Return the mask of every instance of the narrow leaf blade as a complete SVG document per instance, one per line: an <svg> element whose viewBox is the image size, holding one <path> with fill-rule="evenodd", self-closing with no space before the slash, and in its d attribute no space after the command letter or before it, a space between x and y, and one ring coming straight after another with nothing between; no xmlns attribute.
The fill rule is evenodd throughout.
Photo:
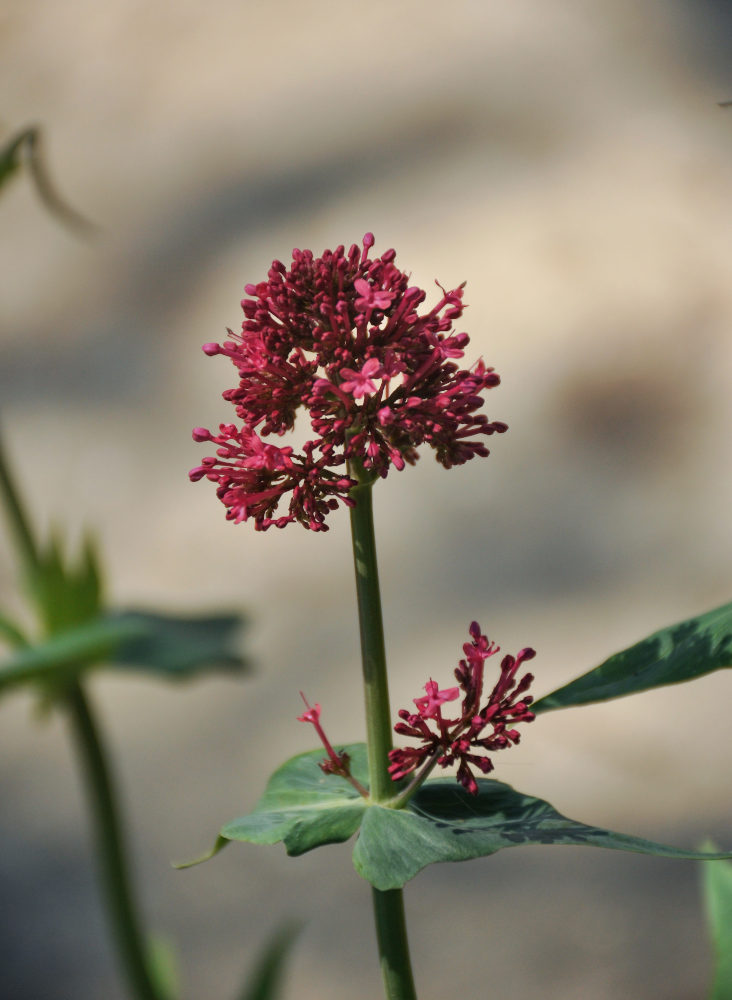
<svg viewBox="0 0 732 1000"><path fill-rule="evenodd" d="M150 974L156 986L158 1000L176 1000L181 994L181 981L177 952L172 942L161 936L155 935L148 940L148 959Z"/></svg>
<svg viewBox="0 0 732 1000"><path fill-rule="evenodd" d="M39 196L46 208L67 226L85 234L92 234L96 227L62 200L56 191L46 167L41 129L33 125L18 133L0 149L0 188L25 164Z"/></svg>
<svg viewBox="0 0 732 1000"><path fill-rule="evenodd" d="M638 643L610 657L599 666L537 701L532 708L538 713L555 709L603 701L651 689L656 687L684 682L717 670L732 667L732 602L711 611L660 630Z"/></svg>
<svg viewBox="0 0 732 1000"><path fill-rule="evenodd" d="M0 188L17 172L21 165L21 158L22 148L28 137L28 129L14 136L14 137L0 148Z"/></svg>
<svg viewBox="0 0 732 1000"><path fill-rule="evenodd" d="M716 861L704 864L703 882L705 903L715 956L715 967L714 978L709 1000L728 1000L732 995L732 864Z"/></svg>
<svg viewBox="0 0 732 1000"><path fill-rule="evenodd" d="M289 957L294 941L300 930L300 924L290 923L279 929L273 936L260 956L246 986L240 996L240 1000L276 1000L280 996L286 961Z"/></svg>

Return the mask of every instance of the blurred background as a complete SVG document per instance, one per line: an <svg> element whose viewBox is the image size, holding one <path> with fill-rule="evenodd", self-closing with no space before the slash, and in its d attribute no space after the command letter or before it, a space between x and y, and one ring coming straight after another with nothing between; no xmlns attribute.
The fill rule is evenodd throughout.
<svg viewBox="0 0 732 1000"><path fill-rule="evenodd" d="M98 677L91 690L116 759L144 909L153 928L180 948L185 997L230 998L270 932L289 916L306 921L290 967L287 997L360 1000L381 995L367 887L352 871L348 845L289 860L282 849L235 845L210 864L182 873L168 865L206 850L221 823L252 808L270 771L288 755L313 746L313 734L297 723L300 689L321 706L333 742L364 738L348 519L341 510L324 536L292 528L260 534L228 523L209 483L190 485L186 472L206 454L189 432L232 416L219 394L233 383L229 362L204 357L199 346L239 326L244 284L262 279L272 258L359 241L367 229L425 289L466 282L468 363L481 354L503 377L485 412L511 425L488 459L446 472L430 456L378 486L375 497L394 710L411 702L428 676L448 682L472 618L507 651L534 645L537 694L547 692L653 630L730 600L732 356L732 111L716 104L732 97L732 8L722 0L385 2L174 2L9 0L0 14L3 137L33 122L44 127L51 173L65 198L103 228L95 240L81 240L48 217L27 180L16 180L0 200L0 392L4 436L38 525L94 526L103 547L113 602L188 610L246 610L254 675L172 688L153 681ZM420 997L489 995L597 1000L619 996L698 999L708 983L709 959L695 864L576 848L531 848L427 870L408 886L406 898ZM496 759L496 776L584 821L691 848L708 834L731 849L729 703L732 679L722 672L688 685L537 720L518 749ZM15 1000L122 999L97 893L83 798L63 719L36 720L31 699L15 695L0 703L0 993ZM0 537L0 601L17 609L12 553Z"/></svg>

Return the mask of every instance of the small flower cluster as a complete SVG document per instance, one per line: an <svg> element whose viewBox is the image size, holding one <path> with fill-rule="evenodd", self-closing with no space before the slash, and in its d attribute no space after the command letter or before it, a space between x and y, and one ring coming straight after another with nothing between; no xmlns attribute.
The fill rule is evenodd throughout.
<svg viewBox="0 0 732 1000"><path fill-rule="evenodd" d="M475 621L470 626L471 643L464 644L465 657L454 672L459 686L441 690L432 679L425 686L426 695L414 700L418 712L399 711L400 722L394 726L396 733L423 741L420 747L395 749L390 752L389 774L395 782L425 765L420 778L437 763L443 768L458 763L457 780L473 795L478 794L478 785L471 769L473 765L484 775L493 770L493 763L484 751L497 751L519 742L520 734L514 727L515 723L532 721L535 716L529 709L534 697L524 695L533 680L533 674L527 673L517 683L516 674L521 664L535 657L535 651L529 648L521 649L517 656L505 655L501 661L500 676L484 706L480 708L484 683L485 661L501 649L483 635ZM464 694L459 718L447 719L442 716L442 705L459 699L460 689Z"/></svg>
<svg viewBox="0 0 732 1000"><path fill-rule="evenodd" d="M358 463L367 473L384 477L392 466L401 469L417 460L417 447L427 442L445 468L488 454L483 437L507 430L506 425L476 412L483 404L482 391L499 384L499 377L481 361L466 371L454 362L462 356L470 337L453 331L453 322L463 314L463 287L444 291L433 309L418 313L427 293L409 284L409 276L395 267L393 249L374 259L368 257L375 238L368 232L359 246L339 247L315 259L311 251L294 250L291 269L275 260L265 281L245 288L243 331L221 344L204 344L205 354L228 356L238 370L239 386L223 393L245 425L221 424L218 434L196 427L193 440L215 444L217 453L189 473L193 481L205 478L215 483L229 519L237 523L252 518L258 531L297 521L312 530L327 530L325 516L339 504L354 505L348 491L357 483L342 471L346 462ZM307 410L313 435L300 452L262 442L263 436L291 431L300 406Z"/></svg>

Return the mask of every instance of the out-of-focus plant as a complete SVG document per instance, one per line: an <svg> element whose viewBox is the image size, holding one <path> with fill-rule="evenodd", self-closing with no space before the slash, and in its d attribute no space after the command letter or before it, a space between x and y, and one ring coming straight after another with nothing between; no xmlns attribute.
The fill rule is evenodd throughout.
<svg viewBox="0 0 732 1000"><path fill-rule="evenodd" d="M156 677L180 681L220 670L240 672L246 667L235 640L243 621L239 615L175 616L137 609L119 610L108 607L103 600L99 559L96 547L88 536L76 558L68 556L59 534L40 544L32 531L0 445L0 489L21 565L18 590L24 592L35 622L31 625L6 611L0 614L0 634L11 650L0 662L0 696L21 688L36 693L45 710L55 709L68 716L82 771L92 817L101 879L113 932L132 992L141 1000L167 1000L172 995L156 974L159 963L153 962L134 899L111 764L87 690L87 680L102 669L145 672Z"/></svg>
<svg viewBox="0 0 732 1000"><path fill-rule="evenodd" d="M379 956L386 1000L414 1000L416 993L409 955L402 894L403 885L429 864L488 856L503 848L533 845L587 845L675 858L723 858L731 855L679 849L568 819L547 802L488 778L495 754L519 742L519 728L546 711L594 703L692 679L732 664L732 603L661 630L537 701L528 692L535 677L522 669L537 654L529 647L503 657L474 621L450 687L428 678L412 709L401 709L394 731L410 744L394 748L372 508L374 483L418 460L420 447L429 445L445 469L488 454L485 438L508 428L478 412L500 378L481 361L459 368L469 337L452 325L463 315L463 287L440 291L435 307L420 309L426 297L394 263L394 250L372 258L373 237L369 232L361 244L322 253L294 250L291 266L274 260L264 281L245 286L242 332L203 346L206 355L227 357L236 369L237 385L224 393L239 421L193 432L194 440L210 444L214 452L189 475L213 482L229 521L254 523L256 531L300 525L321 533L340 504L349 508L361 641L367 741L334 748L321 725L321 706L307 703L299 719L314 726L324 749L302 753L275 770L254 812L224 825L208 858L233 840L262 844L283 843L290 856L357 836L352 859L357 872L371 884ZM312 432L300 451L265 439L285 436L302 410ZM431 778L433 771L455 765L456 777Z"/></svg>
<svg viewBox="0 0 732 1000"><path fill-rule="evenodd" d="M44 542L37 538L14 478L0 437L0 505L4 507L19 566L17 592L27 600L24 616L0 610L0 642L10 650L0 662L0 697L19 688L36 694L44 711L56 710L68 716L88 799L99 864L99 873L113 936L131 995L140 1000L171 1000L179 994L178 975L171 952L145 933L135 900L111 762L86 688L89 677L103 669L145 673L163 680L184 681L220 670L239 674L248 667L239 649L238 635L245 621L241 614L175 616L142 609L113 609L104 602L99 550L89 534L75 556L69 555L62 534L56 530ZM44 166L40 129L33 127L22 130L0 149L0 188L25 165L45 206L67 225L86 234L95 228L59 198ZM248 979L241 1000L276 1000L280 993L280 980L297 929L290 925L275 933Z"/></svg>

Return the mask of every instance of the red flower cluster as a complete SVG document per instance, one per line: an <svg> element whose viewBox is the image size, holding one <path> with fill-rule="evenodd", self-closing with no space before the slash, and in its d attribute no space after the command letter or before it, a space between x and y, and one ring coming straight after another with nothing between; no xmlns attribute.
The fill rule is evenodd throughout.
<svg viewBox="0 0 732 1000"><path fill-rule="evenodd" d="M442 293L435 307L421 314L417 310L427 295L394 265L394 249L373 260L368 256L375 238L369 233L346 253L343 245L315 259L311 251L294 250L291 269L275 260L265 281L245 288L243 331L222 344L204 344L204 353L227 355L238 370L239 386L223 393L245 425L221 424L218 435L196 427L193 439L216 444L216 457L206 458L189 476L195 481L205 478L217 484L217 495L227 509L227 518L237 523L252 518L258 531L298 521L310 530L326 530L325 516L341 502L353 506L348 490L356 483L342 469L349 460L384 478L392 465L398 469L417 461L417 446L428 443L446 468L489 453L481 438L507 429L505 424L475 413L483 404L482 391L498 384L500 378L480 361L470 370L460 370L456 364L469 340L467 334L453 332L452 323L462 315L462 287ZM314 436L297 456L292 449L264 443L260 437L292 430L299 407L306 408Z"/></svg>
<svg viewBox="0 0 732 1000"><path fill-rule="evenodd" d="M522 662L530 660L536 655L532 648L521 649L515 658L509 654L502 658L500 676L483 708L480 704L483 690L485 661L501 649L481 634L479 625L473 621L469 630L473 641L464 645L465 659L461 660L454 673L459 686L442 690L431 679L425 686L426 696L416 699L417 713L399 710L400 721L394 728L398 734L422 740L422 747L393 749L389 755L389 772L393 780L399 780L424 765L426 771L438 763L442 768L458 762L457 780L473 795L478 794L478 786L471 770L471 765L486 775L493 769L493 762L482 753L471 752L471 747L480 751L496 751L520 742L520 734L513 726L520 722L531 722L535 717L529 707L533 701L533 696L521 697L533 681L533 674L527 673L516 683L516 674ZM442 705L459 697L461 688L464 694L459 718L445 719L442 714Z"/></svg>

